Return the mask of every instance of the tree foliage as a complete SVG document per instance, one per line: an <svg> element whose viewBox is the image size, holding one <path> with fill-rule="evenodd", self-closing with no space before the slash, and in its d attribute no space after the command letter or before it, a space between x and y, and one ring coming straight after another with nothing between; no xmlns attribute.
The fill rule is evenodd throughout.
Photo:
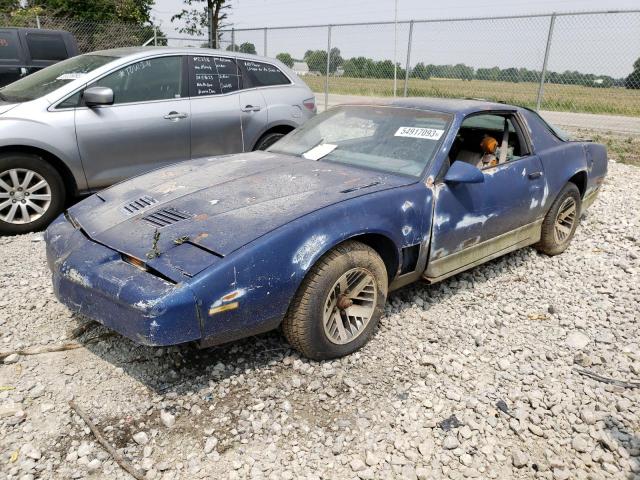
<svg viewBox="0 0 640 480"><path fill-rule="evenodd" d="M294 60L292 56L288 53L284 52L276 55L276 59L278 60L290 68L293 68L294 64Z"/></svg>
<svg viewBox="0 0 640 480"><path fill-rule="evenodd" d="M185 7L179 13L172 16L171 21L174 22L178 21L183 24L177 28L179 32L195 36L201 36L208 32L212 48L220 48L220 30L226 26L225 22L228 16L227 11L231 7L226 0L183 0ZM210 26L209 11L211 11L211 24Z"/></svg>
<svg viewBox="0 0 640 480"><path fill-rule="evenodd" d="M632 73L625 79L625 87L628 89L640 89L640 57L633 64L634 69Z"/></svg>
<svg viewBox="0 0 640 480"><path fill-rule="evenodd" d="M27 0L19 9L38 9L39 15L56 16L91 21L122 21L140 24L150 23L151 8L155 0L93 0L89 1L83 0ZM8 4L15 3L10 0L0 0Z"/></svg>
<svg viewBox="0 0 640 480"><path fill-rule="evenodd" d="M315 71L325 75L327 71L327 54L326 50L308 50L305 54L304 60L307 64L310 71ZM339 67L343 65L344 61L341 55L339 48L335 47L330 50L329 63L329 73L335 73Z"/></svg>

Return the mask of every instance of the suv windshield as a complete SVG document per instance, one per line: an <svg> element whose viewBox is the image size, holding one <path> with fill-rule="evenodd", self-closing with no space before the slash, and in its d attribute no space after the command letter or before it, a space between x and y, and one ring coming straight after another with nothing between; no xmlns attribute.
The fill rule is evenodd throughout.
<svg viewBox="0 0 640 480"><path fill-rule="evenodd" d="M380 106L341 106L316 117L267 149L272 152L301 156L310 160L328 161L419 177L436 151L450 123L451 116L446 114L408 108Z"/></svg>
<svg viewBox="0 0 640 480"><path fill-rule="evenodd" d="M0 99L9 102L23 102L30 101L48 94L68 83L112 61L117 58L112 56L94 55L80 55L55 64L32 74L6 86L0 90Z"/></svg>

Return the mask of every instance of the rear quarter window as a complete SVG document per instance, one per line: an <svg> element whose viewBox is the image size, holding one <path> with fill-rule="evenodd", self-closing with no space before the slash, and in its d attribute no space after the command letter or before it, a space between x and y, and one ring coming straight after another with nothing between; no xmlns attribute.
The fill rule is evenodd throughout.
<svg viewBox="0 0 640 480"><path fill-rule="evenodd" d="M68 58L68 53L62 36L54 34L28 33L26 36L27 44L30 54L31 60L52 61L58 61Z"/></svg>
<svg viewBox="0 0 640 480"><path fill-rule="evenodd" d="M277 67L273 65L261 62L243 60L239 60L241 66L242 66L245 79L245 87L259 87L268 86L287 85L292 83L287 76Z"/></svg>
<svg viewBox="0 0 640 480"><path fill-rule="evenodd" d="M19 53L18 40L16 32L0 32L0 60L10 60L15 61L20 58Z"/></svg>

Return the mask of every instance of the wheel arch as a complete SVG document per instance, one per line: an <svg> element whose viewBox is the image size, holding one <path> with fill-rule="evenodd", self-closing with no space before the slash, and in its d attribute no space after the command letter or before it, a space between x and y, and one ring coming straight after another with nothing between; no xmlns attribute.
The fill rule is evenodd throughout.
<svg viewBox="0 0 640 480"><path fill-rule="evenodd" d="M588 178L586 171L580 170L573 175L568 181L568 183L574 183L577 187L580 193L581 199L583 199L586 191Z"/></svg>
<svg viewBox="0 0 640 480"><path fill-rule="evenodd" d="M273 125L269 127L259 135L257 139L252 146L251 150L253 151L265 136L274 133L280 133L285 135L294 130L296 126L289 124L276 124L278 125Z"/></svg>
<svg viewBox="0 0 640 480"><path fill-rule="evenodd" d="M46 150L36 147L24 145L12 145L10 146L0 146L0 156L15 153L31 154L39 156L53 166L60 175L63 181L66 190L69 196L77 196L79 189L76 180L70 168L57 156Z"/></svg>

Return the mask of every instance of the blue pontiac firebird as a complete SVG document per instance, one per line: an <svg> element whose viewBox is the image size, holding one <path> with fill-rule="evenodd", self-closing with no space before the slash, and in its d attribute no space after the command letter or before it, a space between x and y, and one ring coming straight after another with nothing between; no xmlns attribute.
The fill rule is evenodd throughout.
<svg viewBox="0 0 640 480"><path fill-rule="evenodd" d="M550 256L563 252L571 241L583 210L594 201L607 172L607 154L603 145L571 141L529 109L474 100L406 99L379 104L340 106L318 116L265 151L188 161L162 168L108 188L74 206L56 220L46 231L47 255L57 298L71 309L96 320L141 344L162 346L197 341L205 347L281 327L290 343L305 355L318 360L349 354L365 344L376 328L389 291L421 279L433 283L529 244Z"/></svg>

